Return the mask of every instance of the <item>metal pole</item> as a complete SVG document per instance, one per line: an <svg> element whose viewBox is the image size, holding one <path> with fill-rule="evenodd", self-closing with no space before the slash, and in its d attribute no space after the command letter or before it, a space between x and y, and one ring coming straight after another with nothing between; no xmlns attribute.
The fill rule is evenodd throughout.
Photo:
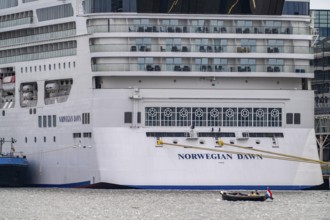
<svg viewBox="0 0 330 220"><path fill-rule="evenodd" d="M323 135L320 135L319 152L320 150L320 160L323 161L323 145L324 147Z"/></svg>
<svg viewBox="0 0 330 220"><path fill-rule="evenodd" d="M2 149L3 143L3 139L0 139L0 157L2 154Z"/></svg>

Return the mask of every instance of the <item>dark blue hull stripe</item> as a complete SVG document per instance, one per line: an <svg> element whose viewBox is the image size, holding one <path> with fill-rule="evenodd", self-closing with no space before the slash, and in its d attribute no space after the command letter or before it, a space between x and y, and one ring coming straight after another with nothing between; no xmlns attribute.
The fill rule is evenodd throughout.
<svg viewBox="0 0 330 220"><path fill-rule="evenodd" d="M90 181L87 181L83 182L72 183L64 184L34 184L30 186L37 187L48 187L52 188L50 187L66 188L71 188L84 187L88 187L90 185Z"/></svg>
<svg viewBox="0 0 330 220"><path fill-rule="evenodd" d="M122 188L140 189L157 190L265 190L268 186L273 190L298 190L309 189L315 187L311 185L258 185L254 186L238 185L227 185L221 186L223 185L215 186L196 186L174 185L126 185ZM84 181L86 182L81 182L65 184L37 184L32 186L41 187L48 187L71 188L79 187L86 188L94 188L89 181ZM112 186L118 186L117 184ZM108 188L113 188L111 187L105 187ZM110 186L113 184L109 184ZM108 183L103 183L106 184ZM118 187L113 187L116 188Z"/></svg>
<svg viewBox="0 0 330 220"><path fill-rule="evenodd" d="M269 185L265 186L264 185L252 186L245 186L237 185L223 186L219 185L221 186L129 186L129 187L138 189L142 189L163 190L266 190L268 186L269 187L273 190L299 190L308 189L313 187L315 186L300 186L302 185L296 186L284 186L286 185L280 186L276 185L276 186Z"/></svg>

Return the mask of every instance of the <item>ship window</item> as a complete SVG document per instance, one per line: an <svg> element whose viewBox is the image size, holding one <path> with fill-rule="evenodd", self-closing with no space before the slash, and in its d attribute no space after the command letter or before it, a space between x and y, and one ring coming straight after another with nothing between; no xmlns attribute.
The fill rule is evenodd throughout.
<svg viewBox="0 0 330 220"><path fill-rule="evenodd" d="M73 67L75 68L75 60L73 63Z"/></svg>
<svg viewBox="0 0 330 220"><path fill-rule="evenodd" d="M38 116L38 125L40 129L42 126L42 116Z"/></svg>
<svg viewBox="0 0 330 220"><path fill-rule="evenodd" d="M282 108L249 108L251 107L243 108L227 107L223 108L217 107L176 107L145 107L145 126L189 126L193 124L196 126L223 126L228 127L228 126L251 127L282 127Z"/></svg>
<svg viewBox="0 0 330 220"><path fill-rule="evenodd" d="M90 124L90 113L83 113L82 116L82 124Z"/></svg>
<svg viewBox="0 0 330 220"><path fill-rule="evenodd" d="M36 73L37 69L37 66L34 66L34 70Z"/></svg>
<svg viewBox="0 0 330 220"><path fill-rule="evenodd" d="M44 135L44 142L46 142L46 137Z"/></svg>
<svg viewBox="0 0 330 220"><path fill-rule="evenodd" d="M141 112L138 112L137 115L137 123L141 123Z"/></svg>
<svg viewBox="0 0 330 220"><path fill-rule="evenodd" d="M25 143L27 143L27 137L25 137Z"/></svg>
<svg viewBox="0 0 330 220"><path fill-rule="evenodd" d="M36 114L36 109L34 108L33 110L33 114Z"/></svg>
<svg viewBox="0 0 330 220"><path fill-rule="evenodd" d="M36 144L37 140L37 137L34 137L34 141Z"/></svg>
<svg viewBox="0 0 330 220"><path fill-rule="evenodd" d="M61 69L61 63L58 64L58 69Z"/></svg>
<svg viewBox="0 0 330 220"><path fill-rule="evenodd" d="M51 64L49 64L49 70L51 70Z"/></svg>
<svg viewBox="0 0 330 220"><path fill-rule="evenodd" d="M48 127L52 127L52 124L51 115L48 115Z"/></svg>
<svg viewBox="0 0 330 220"><path fill-rule="evenodd" d="M26 66L25 68L25 72L27 73L28 72L28 68Z"/></svg>
<svg viewBox="0 0 330 220"><path fill-rule="evenodd" d="M68 62L68 68L71 68L71 62Z"/></svg>
<svg viewBox="0 0 330 220"><path fill-rule="evenodd" d="M286 123L289 124L293 124L293 113L287 113L286 116Z"/></svg>
<svg viewBox="0 0 330 220"><path fill-rule="evenodd" d="M44 71L46 71L46 65L44 65Z"/></svg>
<svg viewBox="0 0 330 220"><path fill-rule="evenodd" d="M56 127L56 115L53 115L53 126Z"/></svg>
<svg viewBox="0 0 330 220"><path fill-rule="evenodd" d="M43 127L47 127L47 122L46 124L47 120L46 116L43 116Z"/></svg>
<svg viewBox="0 0 330 220"><path fill-rule="evenodd" d="M282 117L282 113L280 108L268 108L268 126L271 127L281 127L282 125L282 120L281 122Z"/></svg>
<svg viewBox="0 0 330 220"><path fill-rule="evenodd" d="M294 124L301 124L301 117L300 113L295 113L294 116Z"/></svg>
<svg viewBox="0 0 330 220"><path fill-rule="evenodd" d="M91 138L92 137L92 133L90 132L85 132L84 134L83 132L83 137L86 138Z"/></svg>
<svg viewBox="0 0 330 220"><path fill-rule="evenodd" d="M128 124L126 123L132 123L132 112L124 112L124 123Z"/></svg>
<svg viewBox="0 0 330 220"><path fill-rule="evenodd" d="M56 142L56 136L53 136L53 142Z"/></svg>
<svg viewBox="0 0 330 220"><path fill-rule="evenodd" d="M54 70L56 70L56 64L54 64L53 67Z"/></svg>
<svg viewBox="0 0 330 220"><path fill-rule="evenodd" d="M5 116L5 111L3 110L2 112L2 116Z"/></svg>
<svg viewBox="0 0 330 220"><path fill-rule="evenodd" d="M63 69L67 68L66 67L65 63L63 63Z"/></svg>
<svg viewBox="0 0 330 220"><path fill-rule="evenodd" d="M39 65L39 71L43 70L42 69L41 65Z"/></svg>
<svg viewBox="0 0 330 220"><path fill-rule="evenodd" d="M29 109L29 114L32 114L32 109Z"/></svg>
<svg viewBox="0 0 330 220"><path fill-rule="evenodd" d="M81 138L81 133L73 133L73 138Z"/></svg>
<svg viewBox="0 0 330 220"><path fill-rule="evenodd" d="M23 73L23 67L21 67L21 73Z"/></svg>

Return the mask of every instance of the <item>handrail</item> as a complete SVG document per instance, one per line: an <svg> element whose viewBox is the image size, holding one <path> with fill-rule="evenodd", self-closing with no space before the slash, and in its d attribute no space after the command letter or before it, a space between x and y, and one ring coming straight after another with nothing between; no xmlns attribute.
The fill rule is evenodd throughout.
<svg viewBox="0 0 330 220"><path fill-rule="evenodd" d="M271 73L272 75L283 72L288 73L296 73L301 74L308 73L312 73L312 67L308 65L303 66L301 65L286 65L266 64L262 65L250 64L187 64L190 62L190 58L188 58L187 63L173 64L169 64L158 62L154 59L154 63L112 63L92 64L92 71L96 72L101 71L162 71L189 72L243 72L264 72Z"/></svg>
<svg viewBox="0 0 330 220"><path fill-rule="evenodd" d="M127 32L150 33L182 33L180 34L189 33L212 34L259 34L276 35L281 34L288 35L292 34L297 35L303 35L310 34L310 28L308 27L276 26L235 26L229 26L225 25L221 26L205 25L167 25L145 24L120 24L98 25L91 24L87 26L89 34L90 33L115 32Z"/></svg>
<svg viewBox="0 0 330 220"><path fill-rule="evenodd" d="M137 43L127 44L98 44L90 45L90 51L93 52L190 52L213 53L267 53L274 54L283 53L308 54L312 54L313 49L305 46L295 46L273 45L248 45L226 44L220 44L212 43L212 39L209 39L211 42L207 44L191 44L183 42L179 43L165 44L167 43L159 44L147 44L145 43L141 44Z"/></svg>

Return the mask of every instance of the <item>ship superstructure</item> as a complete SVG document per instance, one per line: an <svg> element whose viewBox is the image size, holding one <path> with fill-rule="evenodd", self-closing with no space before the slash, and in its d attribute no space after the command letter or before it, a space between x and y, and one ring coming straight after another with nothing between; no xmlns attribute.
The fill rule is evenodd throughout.
<svg viewBox="0 0 330 220"><path fill-rule="evenodd" d="M220 148L216 143L220 139L228 143L314 159L318 159L313 118L314 95L310 82L313 77L313 71L309 64L313 57L310 47L313 39L309 16L299 15L280 15L278 7L268 8L266 12L259 8L260 1L250 1L250 10L236 8L235 1L212 1L218 8L202 6L196 1L154 1L160 3L149 8L143 1L120 1L66 0L60 1L26 0L4 1L0 2L0 94L1 100L0 137L15 140L15 148L28 156L31 184L42 186L127 187L154 189L195 189L262 188L269 185L274 189L301 189L323 184L320 165L316 164L268 159L261 155L245 154L215 153L186 148L157 146L157 140L188 146L198 146L202 148ZM223 150L230 150L230 146L223 146ZM220 6L226 3L228 7L224 9Z"/></svg>

